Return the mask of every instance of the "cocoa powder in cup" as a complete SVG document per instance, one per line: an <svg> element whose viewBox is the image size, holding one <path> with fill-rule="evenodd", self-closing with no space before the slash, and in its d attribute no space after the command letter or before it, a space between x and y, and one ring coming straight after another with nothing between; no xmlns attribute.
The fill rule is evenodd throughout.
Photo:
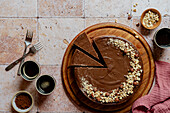
<svg viewBox="0 0 170 113"><path fill-rule="evenodd" d="M17 96L16 97L15 102L17 107L21 109L26 109L30 107L32 103L32 101L30 95L29 95L25 93L22 93Z"/></svg>

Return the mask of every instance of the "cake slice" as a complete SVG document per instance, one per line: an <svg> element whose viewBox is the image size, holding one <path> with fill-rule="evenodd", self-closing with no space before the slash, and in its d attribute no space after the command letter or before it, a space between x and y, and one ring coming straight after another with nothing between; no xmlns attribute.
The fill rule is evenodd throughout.
<svg viewBox="0 0 170 113"><path fill-rule="evenodd" d="M104 66L97 61L93 59L81 51L77 49L76 48L73 54L70 66L79 66L77 67L86 66L86 67L89 66Z"/></svg>
<svg viewBox="0 0 170 113"><path fill-rule="evenodd" d="M98 56L98 55L95 50L92 44L92 40L91 39L87 37L86 33L81 34L78 38L77 36L77 38L74 42L74 44L88 53L94 57L98 59L99 59Z"/></svg>

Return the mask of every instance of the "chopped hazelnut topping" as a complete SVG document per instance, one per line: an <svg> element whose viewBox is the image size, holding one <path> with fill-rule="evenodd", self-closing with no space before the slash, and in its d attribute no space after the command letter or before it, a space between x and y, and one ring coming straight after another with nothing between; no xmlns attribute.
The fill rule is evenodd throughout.
<svg viewBox="0 0 170 113"><path fill-rule="evenodd" d="M115 98L115 102L119 102L119 99L117 98Z"/></svg>

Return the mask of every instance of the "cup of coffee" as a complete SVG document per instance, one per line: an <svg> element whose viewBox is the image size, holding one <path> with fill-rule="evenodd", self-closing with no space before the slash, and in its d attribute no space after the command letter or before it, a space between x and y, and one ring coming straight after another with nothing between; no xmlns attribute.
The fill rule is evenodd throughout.
<svg viewBox="0 0 170 113"><path fill-rule="evenodd" d="M157 46L161 48L165 48L170 47L170 29L168 28L163 28L159 30L155 33L154 37L154 41Z"/></svg>
<svg viewBox="0 0 170 113"><path fill-rule="evenodd" d="M34 61L25 61L27 62L23 62L21 65L20 72L21 70L21 75L25 80L30 81L34 80L36 77L40 75L40 67L38 63Z"/></svg>
<svg viewBox="0 0 170 113"><path fill-rule="evenodd" d="M54 90L56 85L56 81L55 78L49 75L43 75L39 77L36 81L35 86L38 92L43 95L47 95L51 94Z"/></svg>

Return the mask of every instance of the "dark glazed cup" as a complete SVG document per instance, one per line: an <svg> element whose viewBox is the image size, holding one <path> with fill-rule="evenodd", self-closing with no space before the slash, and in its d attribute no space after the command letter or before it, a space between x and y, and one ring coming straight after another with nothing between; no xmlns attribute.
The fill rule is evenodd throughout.
<svg viewBox="0 0 170 113"><path fill-rule="evenodd" d="M161 48L165 48L170 47L170 29L168 28L164 28L160 29L157 31L156 32L154 35L154 41L157 46Z"/></svg>
<svg viewBox="0 0 170 113"><path fill-rule="evenodd" d="M51 94L54 90L56 85L56 80L54 79L55 78L49 75L43 75L39 77L36 81L35 85L36 89L39 93L43 95L47 95Z"/></svg>

